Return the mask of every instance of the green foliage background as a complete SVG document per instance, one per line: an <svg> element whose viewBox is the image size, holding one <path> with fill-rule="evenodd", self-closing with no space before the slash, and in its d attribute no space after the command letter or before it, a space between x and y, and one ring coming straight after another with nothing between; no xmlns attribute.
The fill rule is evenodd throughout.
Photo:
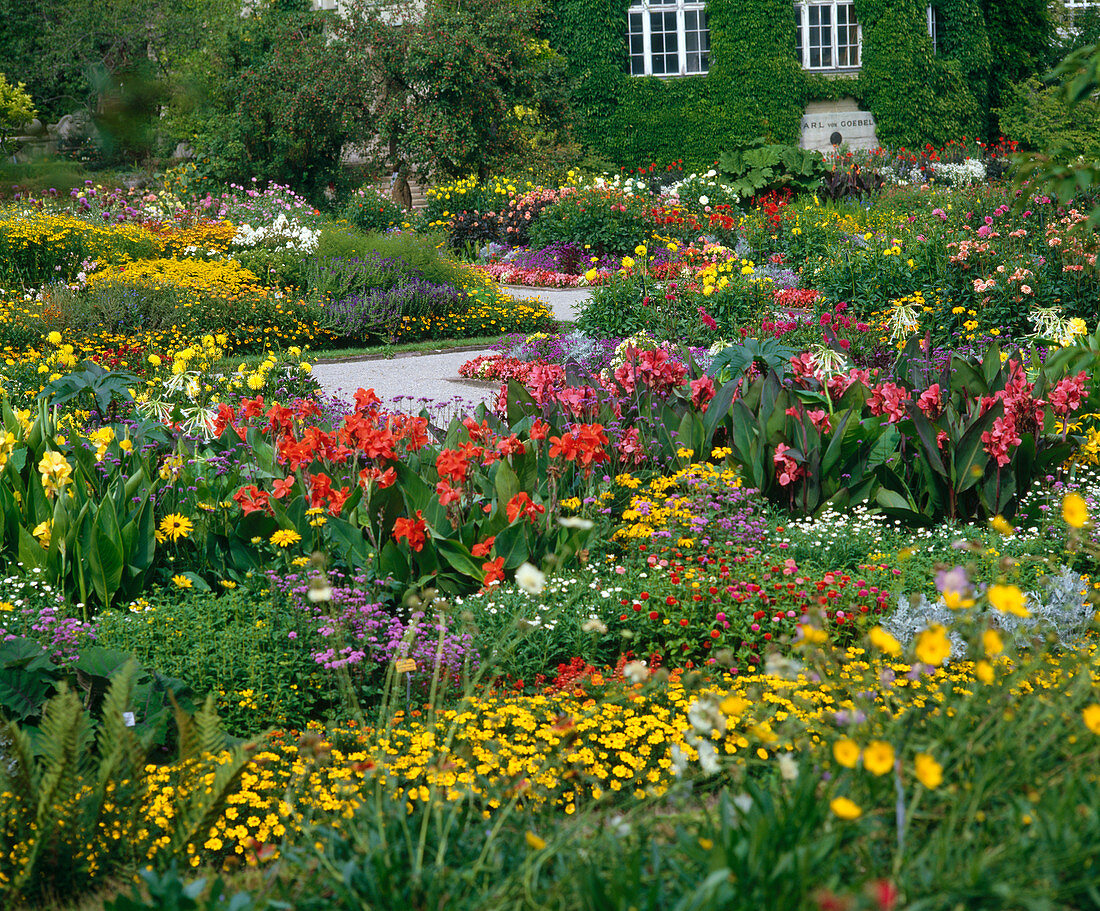
<svg viewBox="0 0 1100 911"><path fill-rule="evenodd" d="M795 22L791 0L709 0L706 6L711 37L710 72L706 76L667 79L629 76L626 37L626 12L632 0L549 0L546 37L571 63L577 82L574 104L578 135L611 161L626 167L682 159L686 168L710 167L722 146L760 136L796 144L805 103L851 96L875 115L880 142L911 147L965 137L992 137L996 125L990 114L1012 82L1040 71L1051 31L1044 0L937 0L941 25L940 51L935 54L927 30L927 4L922 0L855 0L857 18L863 29L862 69L857 75L832 78L803 70L796 55Z"/></svg>

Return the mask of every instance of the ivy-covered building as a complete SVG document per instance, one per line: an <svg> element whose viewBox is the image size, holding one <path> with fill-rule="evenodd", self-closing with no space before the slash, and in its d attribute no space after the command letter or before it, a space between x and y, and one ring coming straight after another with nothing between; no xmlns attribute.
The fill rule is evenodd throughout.
<svg viewBox="0 0 1100 911"><path fill-rule="evenodd" d="M569 61L576 78L575 111L580 136L607 159L626 166L683 159L686 166L708 166L723 145L760 136L795 144L801 142L807 110L830 106L870 112L879 142L889 146L941 145L963 137L995 138L997 105L1008 86L1041 70L1053 25L1045 0L880 0L551 0L546 37Z"/></svg>

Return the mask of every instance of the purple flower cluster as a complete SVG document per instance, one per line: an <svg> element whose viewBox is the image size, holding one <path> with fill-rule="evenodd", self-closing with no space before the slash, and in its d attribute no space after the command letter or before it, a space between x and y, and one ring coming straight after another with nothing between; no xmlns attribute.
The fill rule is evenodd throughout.
<svg viewBox="0 0 1100 911"><path fill-rule="evenodd" d="M591 263L591 252L578 242L558 242L542 248L523 247L514 249L499 258L523 269L566 273L572 275L581 275L593 267L601 270L615 270L620 266L619 261L609 256L603 256L595 263Z"/></svg>
<svg viewBox="0 0 1100 911"><path fill-rule="evenodd" d="M373 289L361 294L354 294L340 300L326 303L323 310L326 326L343 337L359 338L376 334L404 317L416 317L436 313L449 313L461 310L468 301L458 289L450 285L432 283L422 278L407 278L392 288L384 289Z"/></svg>
<svg viewBox="0 0 1100 911"><path fill-rule="evenodd" d="M39 605L25 605L3 616L3 623L0 627L0 639L28 638L37 642L50 653L55 662L60 664L77 661L79 649L95 639L94 625L65 615L63 603L59 601L55 604Z"/></svg>
<svg viewBox="0 0 1100 911"><path fill-rule="evenodd" d="M416 663L414 678L430 679L438 666L441 679L457 679L467 661L476 665L476 655L471 634L453 630L446 614L438 613L432 618L422 611L414 611L404 621L379 601L370 581L361 576L346 580L347 584L332 585L332 601L314 603L308 599L309 583L300 576L278 581L273 575L272 583L290 594L294 605L307 614L309 624L318 638L313 644L310 654L314 661L327 669L356 668L365 671L372 666L383 666L395 661L412 658Z"/></svg>

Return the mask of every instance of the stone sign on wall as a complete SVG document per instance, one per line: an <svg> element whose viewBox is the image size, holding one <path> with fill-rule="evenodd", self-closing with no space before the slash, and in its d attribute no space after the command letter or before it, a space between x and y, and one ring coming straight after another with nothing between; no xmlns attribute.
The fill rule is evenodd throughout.
<svg viewBox="0 0 1100 911"><path fill-rule="evenodd" d="M801 122L801 147L805 149L815 149L822 152L829 152L834 146L845 145L851 149L876 149L879 145L875 130L875 120L870 112L860 110L855 100L850 97L831 102L811 102L807 106Z"/></svg>

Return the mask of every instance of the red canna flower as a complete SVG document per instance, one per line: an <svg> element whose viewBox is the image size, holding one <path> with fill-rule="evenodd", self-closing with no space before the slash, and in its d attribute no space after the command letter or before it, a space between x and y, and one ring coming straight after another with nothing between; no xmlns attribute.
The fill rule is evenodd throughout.
<svg viewBox="0 0 1100 911"><path fill-rule="evenodd" d="M453 488L446 480L440 480L435 487L441 504L445 507L453 503L461 500L462 493L460 489Z"/></svg>
<svg viewBox="0 0 1100 911"><path fill-rule="evenodd" d="M269 495L254 485L240 488L231 498L241 507L245 515L258 511L267 511L269 507Z"/></svg>
<svg viewBox="0 0 1100 911"><path fill-rule="evenodd" d="M545 513L545 505L534 503L526 492L520 492L511 499L506 505L506 512L510 523L515 522L521 515L533 524L538 520L538 516Z"/></svg>
<svg viewBox="0 0 1100 911"><path fill-rule="evenodd" d="M504 581L503 565L504 561L504 557L499 557L494 560L484 563L482 567L485 573L484 582L485 587Z"/></svg>
<svg viewBox="0 0 1100 911"><path fill-rule="evenodd" d="M495 536L489 536L483 541L476 544L470 549L473 556L478 557L486 556L490 553L495 542Z"/></svg>
<svg viewBox="0 0 1100 911"><path fill-rule="evenodd" d="M395 520L393 530L393 536L395 540L407 539L410 547L415 552L419 552L424 546L426 539L426 523L423 518L422 511L418 510L414 518L402 517Z"/></svg>

